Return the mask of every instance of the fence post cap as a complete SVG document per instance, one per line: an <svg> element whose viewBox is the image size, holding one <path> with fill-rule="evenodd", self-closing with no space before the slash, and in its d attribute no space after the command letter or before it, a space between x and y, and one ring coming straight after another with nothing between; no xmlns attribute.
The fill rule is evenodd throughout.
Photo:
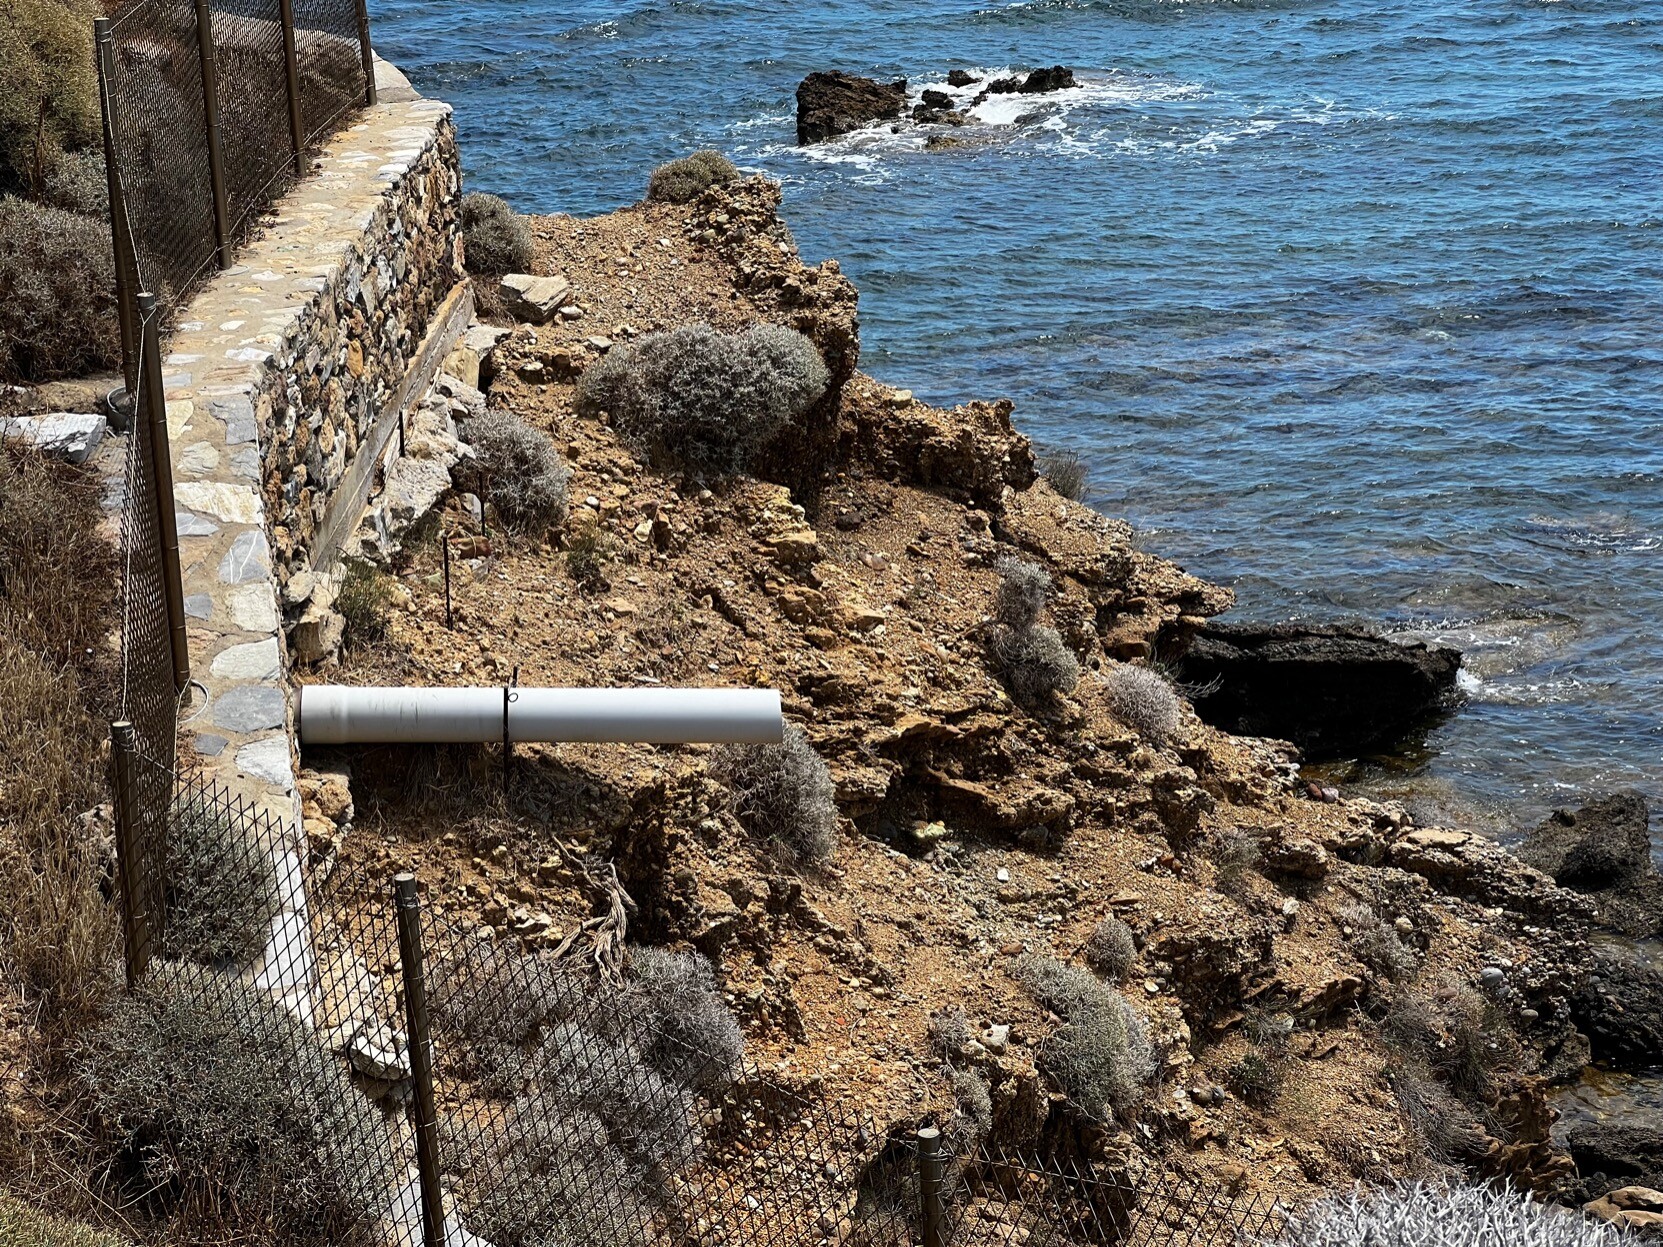
<svg viewBox="0 0 1663 1247"><path fill-rule="evenodd" d="M917 1132L917 1138L922 1141L928 1142L932 1142L940 1138L940 1130L934 1126L923 1126Z"/></svg>

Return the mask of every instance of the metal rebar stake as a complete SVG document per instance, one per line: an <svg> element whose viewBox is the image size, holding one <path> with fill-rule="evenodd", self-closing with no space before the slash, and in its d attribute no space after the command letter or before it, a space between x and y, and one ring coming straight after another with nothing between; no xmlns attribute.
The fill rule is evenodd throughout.
<svg viewBox="0 0 1663 1247"><path fill-rule="evenodd" d="M942 1200L944 1164L940 1132L936 1127L923 1127L917 1133L920 1188L920 1209L923 1247L945 1247Z"/></svg>
<svg viewBox="0 0 1663 1247"><path fill-rule="evenodd" d="M405 1000L407 1047L414 1093L411 1104L416 1143L422 1214L424 1247L445 1247L445 1221L437 1130L437 1117L432 1075L432 1048L425 988L421 926L421 905L415 875L403 872L395 877L395 907Z"/></svg>
<svg viewBox="0 0 1663 1247"><path fill-rule="evenodd" d="M138 763L136 735L132 722L122 720L111 724L112 759L117 838L117 875L122 904L126 979L129 992L135 988L147 969L151 945L148 910L145 903L144 876L135 770Z"/></svg>

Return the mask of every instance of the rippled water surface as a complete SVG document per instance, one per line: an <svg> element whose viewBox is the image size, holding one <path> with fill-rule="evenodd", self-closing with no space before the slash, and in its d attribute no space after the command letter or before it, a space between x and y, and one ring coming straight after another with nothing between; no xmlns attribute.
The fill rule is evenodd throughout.
<svg viewBox="0 0 1663 1247"><path fill-rule="evenodd" d="M1055 0L984 6L940 0L823 0L818 4L499 0L371 0L378 44L425 90L457 104L471 186L503 193L524 210L599 213L637 198L653 165L696 146L716 146L785 182L788 217L808 258L837 256L862 290L864 368L937 401L1008 394L1031 435L1089 458L1099 506L1132 519L1151 548L1236 588L1244 616L1376 620L1467 649L1468 706L1371 782L1506 827L1588 792L1634 783L1663 799L1663 4L1623 0L1349 0L1345 4ZM869 133L805 151L793 147L793 88L807 71L831 67L938 87L952 66L984 71L1055 63L1075 67L1082 90L985 104L957 148L925 150L926 130Z"/></svg>

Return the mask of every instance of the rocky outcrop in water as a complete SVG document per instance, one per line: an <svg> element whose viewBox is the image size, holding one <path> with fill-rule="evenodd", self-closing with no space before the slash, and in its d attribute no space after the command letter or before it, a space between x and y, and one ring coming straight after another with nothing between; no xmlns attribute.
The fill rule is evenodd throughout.
<svg viewBox="0 0 1663 1247"><path fill-rule="evenodd" d="M1180 679L1201 689L1194 700L1196 710L1206 722L1236 734L1291 740L1311 761L1351 757L1393 745L1448 704L1453 696L1462 654L1453 648L1398 643L1365 631L1318 627L1212 623L1199 630L1179 660Z"/></svg>
<svg viewBox="0 0 1663 1247"><path fill-rule="evenodd" d="M1586 978L1573 1003L1578 1026L1588 1037L1594 1059L1619 1069L1654 1069L1663 1058L1663 975L1649 967L1595 950L1588 959Z"/></svg>
<svg viewBox="0 0 1663 1247"><path fill-rule="evenodd" d="M1654 1187L1663 1185L1663 1130L1647 1124L1608 1121L1578 1123L1564 1132L1564 1142L1585 1181L1592 1187L1602 1186L1614 1180Z"/></svg>
<svg viewBox="0 0 1663 1247"><path fill-rule="evenodd" d="M1651 855L1649 808L1642 795L1631 791L1611 795L1574 810L1559 809L1529 834L1519 856L1553 877L1561 886L1589 895L1595 902L1596 922L1632 937L1647 938L1663 933L1663 878L1658 875Z"/></svg>
<svg viewBox="0 0 1663 1247"><path fill-rule="evenodd" d="M797 141L800 146L827 140L878 121L899 118L905 109L907 84L904 79L886 83L837 71L810 73L797 87Z"/></svg>

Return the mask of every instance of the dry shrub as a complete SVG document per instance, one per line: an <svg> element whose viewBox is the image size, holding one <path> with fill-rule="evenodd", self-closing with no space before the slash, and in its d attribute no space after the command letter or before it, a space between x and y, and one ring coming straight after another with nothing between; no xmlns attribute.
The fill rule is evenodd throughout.
<svg viewBox="0 0 1663 1247"><path fill-rule="evenodd" d="M1000 580L995 599L995 619L1002 626L1013 631L1023 631L1034 627L1054 592L1054 585L1048 572L1038 564L1017 558L1004 558L996 567Z"/></svg>
<svg viewBox="0 0 1663 1247"><path fill-rule="evenodd" d="M713 185L725 185L739 178L739 170L726 156L714 150L703 150L658 166L650 177L647 194L647 201L681 204L691 203Z"/></svg>
<svg viewBox="0 0 1663 1247"><path fill-rule="evenodd" d="M1137 946L1132 930L1123 920L1108 916L1097 924L1087 942L1084 952L1087 963L1097 972L1117 982L1122 982L1126 979L1137 956Z"/></svg>
<svg viewBox="0 0 1663 1247"><path fill-rule="evenodd" d="M1442 1188L1415 1184L1373 1192L1356 1191L1326 1199L1295 1218L1287 1233L1276 1240L1276 1247L1370 1247L1412 1243L1417 1247L1617 1247L1627 1239L1616 1229L1573 1211L1538 1203L1500 1186Z"/></svg>
<svg viewBox="0 0 1663 1247"><path fill-rule="evenodd" d="M383 640L390 628L394 598L394 580L365 560L349 559L344 561L341 581L335 597L334 608L344 619L343 645L349 649L360 649Z"/></svg>
<svg viewBox="0 0 1663 1247"><path fill-rule="evenodd" d="M252 1232L264 1229L278 1240L336 1245L365 1242L403 1170L381 1116L353 1086L344 1061L324 1050L312 1031L270 998L239 979L159 961L139 990L114 1002L104 1018L76 1041L72 1059L94 1128L93 1146L117 1186L151 1214Z"/></svg>
<svg viewBox="0 0 1663 1247"><path fill-rule="evenodd" d="M963 1155L980 1145L993 1128L993 1111L990 1090L983 1076L973 1070L949 1069L946 1075L954 1097L956 1113L948 1131L955 1155Z"/></svg>
<svg viewBox="0 0 1663 1247"><path fill-rule="evenodd" d="M575 396L578 413L592 419L607 412L623 442L656 465L698 477L730 475L745 470L758 451L787 424L804 414L824 393L830 377L817 350L805 336L782 326L764 324L726 335L705 324L694 324L666 333L649 334L630 344L617 346L584 373Z"/></svg>
<svg viewBox="0 0 1663 1247"><path fill-rule="evenodd" d="M0 14L0 100L0 181L40 190L45 174L56 165L65 149L96 143L101 133L93 52L92 21L105 11L91 0L8 0Z"/></svg>
<svg viewBox="0 0 1663 1247"><path fill-rule="evenodd" d="M1387 923L1368 905L1357 903L1340 907L1336 914L1344 927L1347 942L1358 959L1373 972L1395 983L1405 982L1413 978L1420 968L1421 958L1417 951L1404 943L1393 926Z"/></svg>
<svg viewBox="0 0 1663 1247"><path fill-rule="evenodd" d="M120 329L116 314L113 252L108 224L49 206L6 196L0 199L0 380L35 382L111 370L121 363Z"/></svg>
<svg viewBox="0 0 1663 1247"><path fill-rule="evenodd" d="M1055 590L1049 574L1037 564L1009 557L998 564L1000 581L995 600L995 622L987 635L988 655L1006 682L1015 701L1026 707L1037 710L1049 704L1057 694L1069 692L1076 686L1080 673L1078 660L1055 629L1036 622Z"/></svg>
<svg viewBox="0 0 1663 1247"><path fill-rule="evenodd" d="M1016 961L1012 976L1040 1003L1063 1018L1064 1025L1044 1042L1040 1061L1080 1111L1093 1119L1130 1122L1143 1102L1156 1073L1156 1060L1144 1020L1122 996L1088 972L1041 954L1028 954Z"/></svg>
<svg viewBox="0 0 1663 1247"><path fill-rule="evenodd" d="M1116 663L1104 675L1109 707L1116 718L1156 745L1166 745L1177 737L1182 723L1181 700L1169 682L1159 673L1149 668Z"/></svg>
<svg viewBox="0 0 1663 1247"><path fill-rule="evenodd" d="M66 154L47 172L41 198L52 205L74 213L103 220L109 216L108 176L102 148L97 146Z"/></svg>
<svg viewBox="0 0 1663 1247"><path fill-rule="evenodd" d="M588 512L574 520L571 530L566 539L565 552L568 572L576 583L587 589L601 589L608 585L607 568L617 556L616 546L609 534L601 527L598 516Z"/></svg>
<svg viewBox="0 0 1663 1247"><path fill-rule="evenodd" d="M93 1228L38 1211L7 1194L0 1192L0 1242L10 1247L124 1247L121 1239Z"/></svg>
<svg viewBox="0 0 1663 1247"><path fill-rule="evenodd" d="M490 500L503 524L512 530L539 536L563 519L567 509L570 469L548 436L506 411L492 410L467 422L464 436L476 455L472 471L479 479L479 493Z"/></svg>
<svg viewBox="0 0 1663 1247"><path fill-rule="evenodd" d="M1038 465L1041 473L1054 490L1061 496L1077 502L1082 501L1087 488L1089 475L1085 462L1078 453L1071 451L1060 451L1041 456Z"/></svg>
<svg viewBox="0 0 1663 1247"><path fill-rule="evenodd" d="M270 939L272 923L281 909L281 893L272 848L252 826L216 801L177 802L168 830L165 858L163 956L174 959L242 967L258 962Z"/></svg>
<svg viewBox="0 0 1663 1247"><path fill-rule="evenodd" d="M460 222L467 268L470 273L494 276L529 272L534 258L534 243L527 219L516 213L506 201L495 195L473 192L465 195L461 203Z"/></svg>
<svg viewBox="0 0 1663 1247"><path fill-rule="evenodd" d="M751 834L784 846L801 862L814 867L829 860L837 844L835 788L828 769L801 728L789 723L779 744L726 744L713 748L709 769L731 789L734 811Z"/></svg>
<svg viewBox="0 0 1663 1247"><path fill-rule="evenodd" d="M646 947L634 949L630 958L635 977L625 985L623 999L628 1029L648 1063L677 1082L706 1094L719 1094L736 1079L743 1056L743 1037L718 988L714 968L708 958L697 952L676 952Z"/></svg>
<svg viewBox="0 0 1663 1247"><path fill-rule="evenodd" d="M974 1036L968 1015L962 1006L954 1005L947 1007L931 1016L928 1025L928 1035L933 1045L942 1056L949 1058L957 1057Z"/></svg>

